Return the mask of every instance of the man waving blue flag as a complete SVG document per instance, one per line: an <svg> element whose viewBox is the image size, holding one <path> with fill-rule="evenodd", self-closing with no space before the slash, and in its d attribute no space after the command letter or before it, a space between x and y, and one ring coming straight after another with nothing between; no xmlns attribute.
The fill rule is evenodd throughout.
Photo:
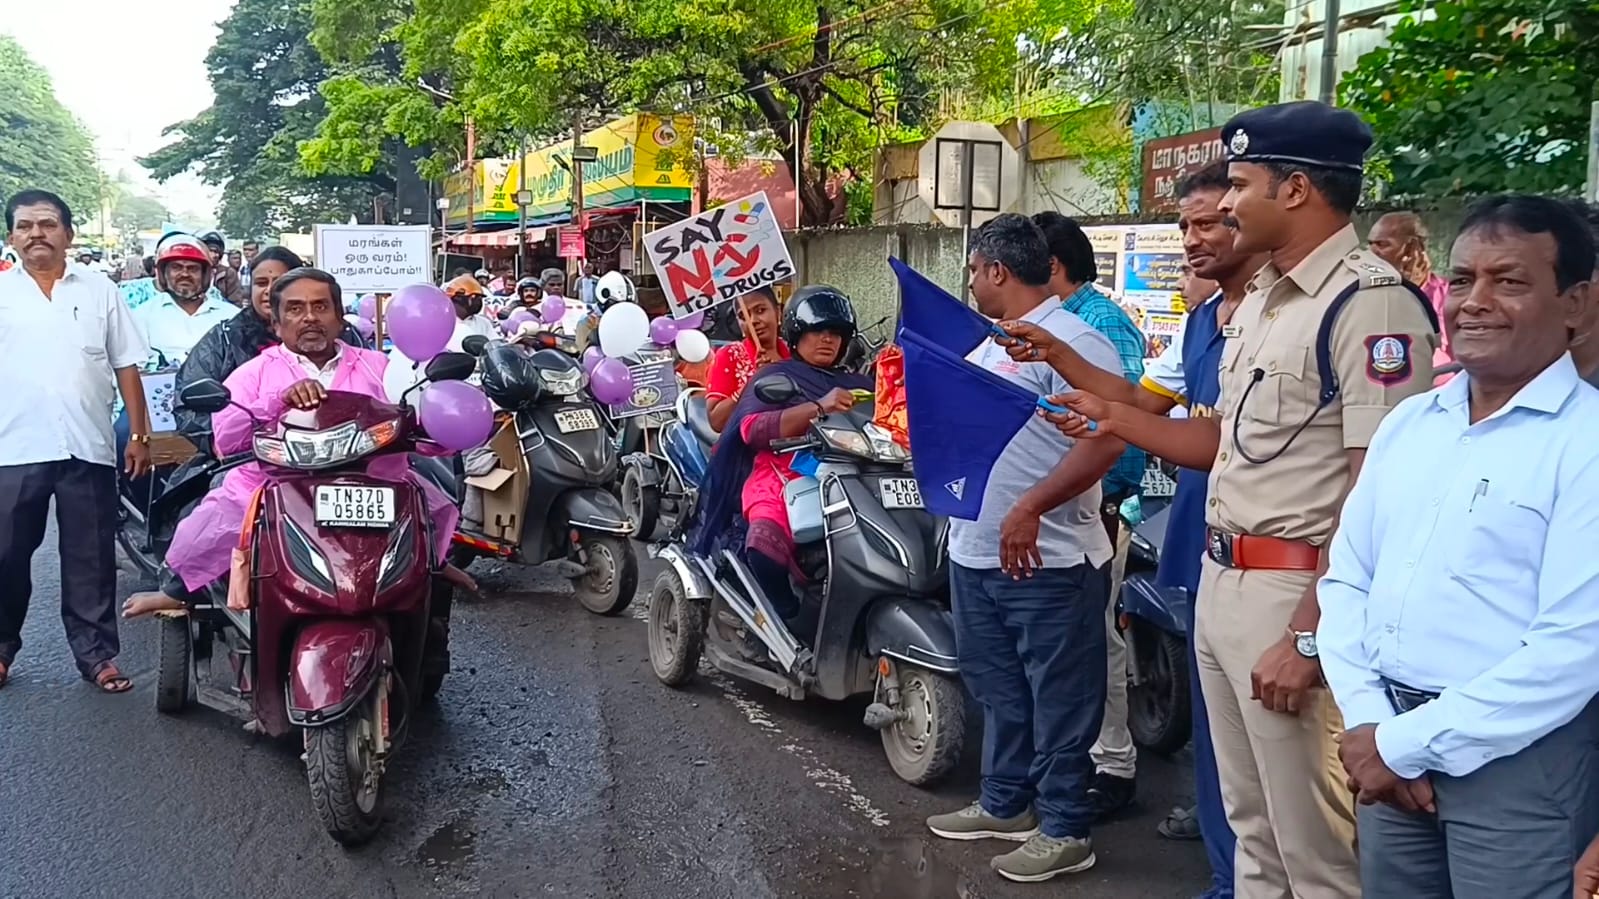
<svg viewBox="0 0 1599 899"><path fill-rule="evenodd" d="M927 819L930 831L944 838L966 840L997 836L1026 844L991 861L994 869L1009 880L1035 882L1088 869L1096 863L1089 832L1097 811L1088 793L1096 769L1090 751L1100 730L1107 682L1105 618L1112 547L1099 515L1100 480L1122 453L1122 441L1110 438L1074 443L1031 410L1040 397L1068 391L1071 386L1047 364L1013 357L987 336L960 354L974 334L970 310L939 309L919 286L906 292L901 341L905 353L906 407L912 456L925 501L953 499L967 512L970 494L981 493L975 518L949 521L951 604L962 678L983 709L985 731L982 787L978 803ZM1031 322L1070 346L1093 365L1119 374L1122 366L1112 343L1063 307L1048 287L1052 265L1043 233L1024 216L1004 213L982 226L973 237L969 263L972 292L982 317Z"/></svg>

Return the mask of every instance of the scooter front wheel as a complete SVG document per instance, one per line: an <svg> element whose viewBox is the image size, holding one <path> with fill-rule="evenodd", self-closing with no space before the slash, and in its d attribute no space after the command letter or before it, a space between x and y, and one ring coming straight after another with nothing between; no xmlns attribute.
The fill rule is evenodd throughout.
<svg viewBox="0 0 1599 899"><path fill-rule="evenodd" d="M658 578L649 598L649 613L647 621L649 658L656 676L666 685L676 687L686 684L695 674L703 650L708 614L706 601L687 599L683 585L676 571L668 568Z"/></svg>
<svg viewBox="0 0 1599 899"><path fill-rule="evenodd" d="M899 685L898 720L881 730L881 738L886 756L896 775L907 783L918 786L930 785L947 775L957 764L963 751L965 735L966 701L962 686L956 679L902 663L897 671Z"/></svg>
<svg viewBox="0 0 1599 899"><path fill-rule="evenodd" d="M159 637L159 651L156 696L157 711L167 714L175 714L187 707L193 695L191 689L192 629L187 615L164 616L158 617Z"/></svg>
<svg viewBox="0 0 1599 899"><path fill-rule="evenodd" d="M585 560L586 573L573 581L574 593L581 604L590 611L600 615L610 616L618 614L630 604L638 588L638 561L631 542L624 538L610 535L591 534L583 537L581 546Z"/></svg>
<svg viewBox="0 0 1599 899"><path fill-rule="evenodd" d="M369 700L336 721L307 730L305 735L307 772L313 806L331 836L346 847L365 844L375 835L382 821L383 785L381 763L378 756L381 703Z"/></svg>

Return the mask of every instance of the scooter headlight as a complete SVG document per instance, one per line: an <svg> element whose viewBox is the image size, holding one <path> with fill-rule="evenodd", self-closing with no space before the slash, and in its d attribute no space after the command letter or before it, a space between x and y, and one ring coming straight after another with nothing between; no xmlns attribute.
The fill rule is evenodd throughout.
<svg viewBox="0 0 1599 899"><path fill-rule="evenodd" d="M895 442L887 431L879 426L868 423L862 429L823 427L818 428L822 436L834 449L874 461L890 463L902 463L909 460L909 455Z"/></svg>
<svg viewBox="0 0 1599 899"><path fill-rule="evenodd" d="M393 442L399 432L400 422L396 419L363 430L352 422L322 431L288 430L281 439L259 435L254 438L254 452L257 458L274 465L307 470L325 469L349 462L371 453Z"/></svg>
<svg viewBox="0 0 1599 899"><path fill-rule="evenodd" d="M548 369L540 369L539 377L545 392L553 396L572 396L578 394L586 383L586 377L581 369L575 368L565 371L555 371Z"/></svg>

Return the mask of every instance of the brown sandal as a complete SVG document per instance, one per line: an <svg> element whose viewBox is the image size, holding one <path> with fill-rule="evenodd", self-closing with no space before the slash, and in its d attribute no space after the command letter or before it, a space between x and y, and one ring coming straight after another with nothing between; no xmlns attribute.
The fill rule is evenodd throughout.
<svg viewBox="0 0 1599 899"><path fill-rule="evenodd" d="M106 693L113 694L118 694L130 691L133 686L132 682L118 670L114 663L107 662L91 677L85 677Z"/></svg>

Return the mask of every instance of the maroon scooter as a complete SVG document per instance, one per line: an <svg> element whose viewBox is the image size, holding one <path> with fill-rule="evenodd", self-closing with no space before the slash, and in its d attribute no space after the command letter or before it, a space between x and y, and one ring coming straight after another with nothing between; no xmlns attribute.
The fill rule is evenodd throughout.
<svg viewBox="0 0 1599 899"><path fill-rule="evenodd" d="M426 456L430 449L411 406L387 404L361 394L331 391L317 409L288 411L271 429L258 425L252 454L272 475L245 526L252 561L247 609L229 608L227 583L214 584L186 614L162 618L157 709L174 713L194 701L247 719L254 730L275 737L301 731L313 804L327 831L343 845L359 845L374 836L382 820L384 774L418 706L438 693L448 668L448 616L454 589L440 573L424 492L410 479L386 480L369 475L366 464L377 456L419 452L409 466L459 501L459 483L446 461ZM190 409L213 414L232 403L228 388L209 378L185 387L180 400ZM463 380L476 368L473 356L443 353L427 366L428 381ZM219 646L230 668L213 685L211 657Z"/></svg>

